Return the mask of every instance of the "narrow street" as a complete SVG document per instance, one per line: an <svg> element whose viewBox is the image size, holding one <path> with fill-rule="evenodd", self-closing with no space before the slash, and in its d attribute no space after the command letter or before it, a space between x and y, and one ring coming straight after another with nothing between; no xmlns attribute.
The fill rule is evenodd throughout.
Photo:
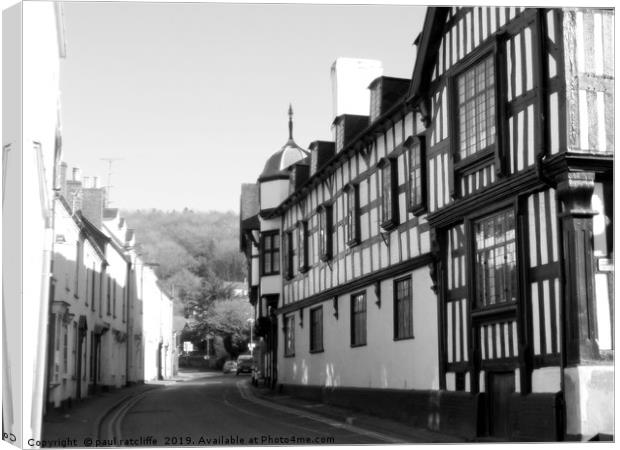
<svg viewBox="0 0 620 450"><path fill-rule="evenodd" d="M107 445L115 445L129 441L134 445L158 446L169 445L178 446L187 445L202 446L253 445L370 444L403 443L403 439L337 421L308 410L292 408L262 399L254 393L247 376L209 372L190 372L181 380L168 383L163 388L151 390L132 398L109 413L101 423L99 437L110 440Z"/></svg>

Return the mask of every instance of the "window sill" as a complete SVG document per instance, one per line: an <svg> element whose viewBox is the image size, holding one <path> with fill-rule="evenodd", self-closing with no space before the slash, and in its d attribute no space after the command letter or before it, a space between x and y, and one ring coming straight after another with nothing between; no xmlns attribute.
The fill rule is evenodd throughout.
<svg viewBox="0 0 620 450"><path fill-rule="evenodd" d="M285 354L284 357L287 358L291 358L295 357L295 353L291 353L293 354Z"/></svg>
<svg viewBox="0 0 620 450"><path fill-rule="evenodd" d="M279 272L263 273L261 275L262 277L269 276L280 275L280 272L278 271Z"/></svg>
<svg viewBox="0 0 620 450"><path fill-rule="evenodd" d="M398 225L397 221L394 219L390 219L386 221L385 221L380 224L380 228L384 231L387 232L391 231L397 227Z"/></svg>
<svg viewBox="0 0 620 450"><path fill-rule="evenodd" d="M486 316L501 315L511 313L516 313L517 307L516 301L512 301L497 305L483 307L479 307L472 309L471 316L473 318L488 317Z"/></svg>
<svg viewBox="0 0 620 450"><path fill-rule="evenodd" d="M408 210L411 213L416 216L419 216L427 212L426 206L423 204L419 204L417 205L411 205Z"/></svg>
<svg viewBox="0 0 620 450"><path fill-rule="evenodd" d="M301 274L308 272L310 268L308 265L303 266L298 268L299 273L303 273Z"/></svg>
<svg viewBox="0 0 620 450"><path fill-rule="evenodd" d="M487 163L493 160L495 154L496 146L495 144L485 149L480 151L479 151L465 158L454 163L454 172L461 172L467 169L472 168L474 169Z"/></svg>
<svg viewBox="0 0 620 450"><path fill-rule="evenodd" d="M402 341L415 339L414 338L413 334L412 336L400 337L394 337L393 340L396 341Z"/></svg>
<svg viewBox="0 0 620 450"><path fill-rule="evenodd" d="M360 242L359 237L358 239L357 237L347 241L346 244L349 248L351 248L357 246Z"/></svg>
<svg viewBox="0 0 620 450"><path fill-rule="evenodd" d="M367 346L367 342L363 343L355 344L351 344L351 348L354 348L363 347Z"/></svg>
<svg viewBox="0 0 620 450"><path fill-rule="evenodd" d="M324 351L324 349L322 348L320 349L312 350L312 348L309 352L312 354L317 353L323 353Z"/></svg>

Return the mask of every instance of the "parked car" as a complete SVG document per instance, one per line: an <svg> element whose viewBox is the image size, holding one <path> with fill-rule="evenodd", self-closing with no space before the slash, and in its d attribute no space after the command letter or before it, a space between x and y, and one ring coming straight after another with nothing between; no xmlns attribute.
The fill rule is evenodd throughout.
<svg viewBox="0 0 620 450"><path fill-rule="evenodd" d="M237 360L236 374L243 373L252 373L252 371L254 366L253 355L241 355Z"/></svg>
<svg viewBox="0 0 620 450"><path fill-rule="evenodd" d="M233 360L229 360L225 362L222 369L224 373L228 373L235 372L237 369L237 362Z"/></svg>

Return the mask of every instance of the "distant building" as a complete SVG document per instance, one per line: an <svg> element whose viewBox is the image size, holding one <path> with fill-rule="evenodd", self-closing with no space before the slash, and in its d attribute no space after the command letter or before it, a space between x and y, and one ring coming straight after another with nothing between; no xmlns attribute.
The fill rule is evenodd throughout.
<svg viewBox="0 0 620 450"><path fill-rule="evenodd" d="M463 8L428 8L411 80L380 76L368 81L367 112L334 107L333 142L314 141L308 152L289 144L269 158L256 184L242 185L240 245L248 260L250 300L255 306L267 382L283 391L408 421L413 424L470 438L488 436L503 440L546 440L587 439L613 433L613 196L612 192L613 154L613 10L592 9ZM334 73L331 79L348 86L360 84ZM358 75L346 65L349 77L368 76L367 63Z"/></svg>

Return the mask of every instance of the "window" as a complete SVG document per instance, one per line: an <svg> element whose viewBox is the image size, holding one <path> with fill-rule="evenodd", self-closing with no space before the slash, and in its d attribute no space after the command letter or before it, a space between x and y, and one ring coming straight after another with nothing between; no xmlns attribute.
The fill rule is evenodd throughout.
<svg viewBox="0 0 620 450"><path fill-rule="evenodd" d="M107 281L107 293L106 291L107 297L107 315L110 316L111 314L111 280L109 275L106 275Z"/></svg>
<svg viewBox="0 0 620 450"><path fill-rule="evenodd" d="M293 271L294 263L293 234L291 231L283 233L282 239L283 259L284 271L284 275L286 279L290 279L294 277Z"/></svg>
<svg viewBox="0 0 620 450"><path fill-rule="evenodd" d="M394 340L413 338L413 324L412 303L411 278L409 277L394 281Z"/></svg>
<svg viewBox="0 0 620 450"><path fill-rule="evenodd" d="M318 207L319 229L319 254L322 261L330 260L332 256L332 205L322 205Z"/></svg>
<svg viewBox="0 0 620 450"><path fill-rule="evenodd" d="M322 306L310 310L310 352L319 352L323 351L323 321Z"/></svg>
<svg viewBox="0 0 620 450"><path fill-rule="evenodd" d="M95 263L93 263L93 265L90 278L91 284L91 310L95 312Z"/></svg>
<svg viewBox="0 0 620 450"><path fill-rule="evenodd" d="M77 378L79 376L78 371L78 357L77 352L79 335L78 334L77 323L73 321L73 346L72 350L73 372L73 376Z"/></svg>
<svg viewBox="0 0 620 450"><path fill-rule="evenodd" d="M113 318L116 318L117 316L117 291L118 287L116 283L116 281L113 286Z"/></svg>
<svg viewBox="0 0 620 450"><path fill-rule="evenodd" d="M380 169L381 179L381 226L385 231L390 230L397 226L398 222L397 191L397 184L396 161L388 158L383 158L378 165Z"/></svg>
<svg viewBox="0 0 620 450"><path fill-rule="evenodd" d="M126 284L123 288L122 295L122 322L125 323L126 321L126 302L127 292L127 287ZM126 283L130 282L126 279Z"/></svg>
<svg viewBox="0 0 620 450"><path fill-rule="evenodd" d="M345 218L345 236L347 243L347 245L352 246L359 243L359 213L358 190L358 186L350 184L345 187L345 198L344 196L346 217Z"/></svg>
<svg viewBox="0 0 620 450"><path fill-rule="evenodd" d="M475 268L476 290L476 306L481 307L486 307L508 302L516 301L517 280L516 269L515 219L513 210L505 210L475 221L473 225L475 244Z"/></svg>
<svg viewBox="0 0 620 450"><path fill-rule="evenodd" d="M294 315L290 315L285 318L285 343L284 356L294 356L295 352L295 332Z"/></svg>
<svg viewBox="0 0 620 450"><path fill-rule="evenodd" d="M74 297L79 298L78 290L79 288L80 269L83 264L83 242L79 239L76 244L76 263L75 274Z"/></svg>
<svg viewBox="0 0 620 450"><path fill-rule="evenodd" d="M278 274L280 269L279 265L280 263L280 237L277 230L263 233L262 238L262 271L263 275L271 275Z"/></svg>
<svg viewBox="0 0 620 450"><path fill-rule="evenodd" d="M367 341L366 340L367 319L366 302L366 296L365 292L351 295L351 346L361 346L366 345Z"/></svg>
<svg viewBox="0 0 620 450"><path fill-rule="evenodd" d="M425 142L423 136L419 136L412 139L409 146L409 176L408 185L409 209L413 214L418 214L424 211L425 205L426 188L425 177L425 163L424 146Z"/></svg>
<svg viewBox="0 0 620 450"><path fill-rule="evenodd" d="M67 375L68 371L68 346L69 332L68 325L64 325L63 328L63 348L62 355L63 361L62 365L63 369L63 374Z"/></svg>
<svg viewBox="0 0 620 450"><path fill-rule="evenodd" d="M99 317L102 317L103 307L103 290L104 268L102 265L99 275L99 287L98 291L99 299Z"/></svg>
<svg viewBox="0 0 620 450"><path fill-rule="evenodd" d="M299 221L297 227L297 232L298 236L297 241L298 244L297 247L298 267L300 272L304 272L308 270L308 226L307 221Z"/></svg>
<svg viewBox="0 0 620 450"><path fill-rule="evenodd" d="M495 124L496 116L495 79L493 55L489 55L471 67L467 69L456 77L458 129L457 135L458 139L458 158L462 160L486 149L495 143L496 128Z"/></svg>

